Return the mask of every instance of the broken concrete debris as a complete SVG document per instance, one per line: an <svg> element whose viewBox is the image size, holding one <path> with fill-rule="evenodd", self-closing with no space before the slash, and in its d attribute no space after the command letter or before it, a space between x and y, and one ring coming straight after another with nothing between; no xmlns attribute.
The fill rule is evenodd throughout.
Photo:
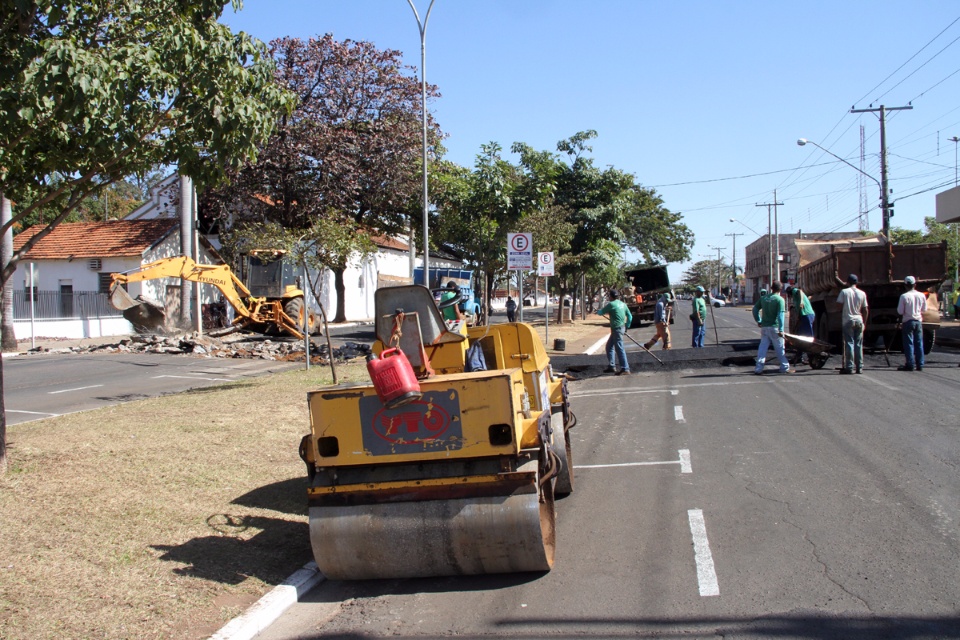
<svg viewBox="0 0 960 640"><path fill-rule="evenodd" d="M238 358L286 361L302 361L304 357L304 344L302 340L280 338L275 340L261 336L233 335L218 339L195 334L170 336L153 334L138 334L120 339L115 343L57 348L41 347L28 350L26 354L89 353L158 353L220 358ZM342 362L365 356L371 352L370 345L360 343L348 342L334 350L335 361ZM324 363L329 361L329 349L326 343L311 341L311 362Z"/></svg>

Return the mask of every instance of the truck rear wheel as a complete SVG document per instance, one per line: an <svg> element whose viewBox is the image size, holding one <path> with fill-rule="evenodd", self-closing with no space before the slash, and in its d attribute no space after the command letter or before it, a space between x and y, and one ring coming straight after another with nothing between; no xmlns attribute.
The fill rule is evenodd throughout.
<svg viewBox="0 0 960 640"><path fill-rule="evenodd" d="M934 344L935 340L935 330L923 330L923 351L925 355L930 353Z"/></svg>

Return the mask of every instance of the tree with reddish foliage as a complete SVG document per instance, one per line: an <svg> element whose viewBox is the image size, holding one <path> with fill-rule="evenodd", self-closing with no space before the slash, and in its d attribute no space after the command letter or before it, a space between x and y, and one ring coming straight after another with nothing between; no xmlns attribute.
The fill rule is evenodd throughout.
<svg viewBox="0 0 960 640"><path fill-rule="evenodd" d="M267 221L308 234L319 217L359 229L355 246L341 246L339 250L325 253L324 264L334 272L337 304L334 322L345 321L343 273L348 264L375 235L407 234L421 207L421 87L413 68L403 66L400 51L378 49L368 42L337 41L329 34L305 42L296 38L281 38L270 44L277 67L276 82L298 96L298 104L291 116L279 115L277 128L255 163L248 164L236 176L231 186L210 194L208 202L235 225ZM439 129L432 119L427 123L434 157L438 154ZM435 87L427 86L430 98L439 96ZM322 238L315 238L316 245L322 245Z"/></svg>

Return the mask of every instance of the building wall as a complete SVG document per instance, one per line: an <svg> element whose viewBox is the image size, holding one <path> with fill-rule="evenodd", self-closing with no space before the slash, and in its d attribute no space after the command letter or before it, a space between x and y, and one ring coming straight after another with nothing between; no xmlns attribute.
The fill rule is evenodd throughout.
<svg viewBox="0 0 960 640"><path fill-rule="evenodd" d="M374 295L377 288L379 275L409 278L409 255L405 252L381 248L378 252L365 260L353 263L344 271L345 301L345 312L347 321L369 320L375 318ZM321 301L330 321L336 312L336 294L333 271L325 270L323 275Z"/></svg>

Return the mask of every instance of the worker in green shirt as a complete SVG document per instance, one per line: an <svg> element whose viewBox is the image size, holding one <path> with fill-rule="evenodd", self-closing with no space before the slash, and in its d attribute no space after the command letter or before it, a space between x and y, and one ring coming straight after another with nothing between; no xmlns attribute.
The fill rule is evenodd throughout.
<svg viewBox="0 0 960 640"><path fill-rule="evenodd" d="M604 373L616 373L616 375L631 375L623 342L626 329L632 324L632 315L626 304L620 300L619 290L611 289L608 294L610 302L597 311L597 315L607 316L610 324L610 334L606 346L606 353L609 365ZM618 371L616 367L615 354L620 366Z"/></svg>
<svg viewBox="0 0 960 640"><path fill-rule="evenodd" d="M690 317L693 324L692 343L692 348L702 348L705 334L705 323L707 315L706 303L703 296L706 290L701 286L697 286L695 290L693 302L693 312Z"/></svg>
<svg viewBox="0 0 960 640"><path fill-rule="evenodd" d="M793 373L790 367L784 351L784 339L783 335L784 325L785 301L779 294L782 286L779 281L774 281L771 285L770 293L762 297L753 305L753 316L761 330L761 338L754 373L762 376L766 357L770 345L774 346L776 354L780 364L780 373Z"/></svg>
<svg viewBox="0 0 960 640"><path fill-rule="evenodd" d="M808 297L800 287L795 285L787 290L787 294L792 296L792 313L796 314L798 319L796 330L797 335L814 337L814 329L815 313Z"/></svg>

